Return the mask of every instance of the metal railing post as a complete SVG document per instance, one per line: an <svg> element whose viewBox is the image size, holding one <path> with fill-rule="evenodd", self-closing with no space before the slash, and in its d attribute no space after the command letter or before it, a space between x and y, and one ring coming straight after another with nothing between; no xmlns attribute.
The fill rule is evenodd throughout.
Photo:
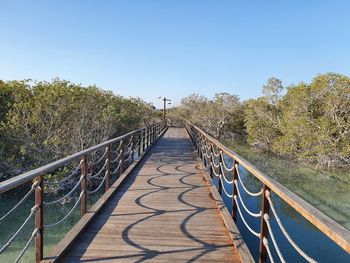
<svg viewBox="0 0 350 263"><path fill-rule="evenodd" d="M81 177L82 175L81 184L81 194L82 192L81 201L81 216L83 216L86 214L87 208L87 196L86 192L87 188L87 155L84 155L82 159L81 170Z"/></svg>
<svg viewBox="0 0 350 263"><path fill-rule="evenodd" d="M142 139L143 143L142 147L142 151L144 152L146 148L146 139L147 133L146 132L146 128L145 128L143 129L142 130L143 135Z"/></svg>
<svg viewBox="0 0 350 263"><path fill-rule="evenodd" d="M261 206L261 223L260 232L259 259L259 263L263 263L267 262L267 258L268 254L267 255L267 250L264 244L264 238L268 239L268 227L266 221L264 220L264 216L265 214L269 214L270 206L267 198L266 197L267 193L269 193L269 189L264 183L263 188Z"/></svg>
<svg viewBox="0 0 350 263"><path fill-rule="evenodd" d="M222 180L223 172L221 168L222 163L223 159L222 161L222 156L221 152L222 153L221 149L217 149L219 150L219 166L218 175L219 173L218 182L218 191L221 196L222 194L222 184L223 184ZM213 148L213 145L212 146Z"/></svg>
<svg viewBox="0 0 350 263"><path fill-rule="evenodd" d="M214 170L213 155L214 155L213 152L213 146L211 142L210 147L210 151L211 153L209 161L210 160L209 166L210 165L211 170L211 174L210 175L213 180L214 176Z"/></svg>
<svg viewBox="0 0 350 263"><path fill-rule="evenodd" d="M134 161L134 144L132 141L130 146L131 148L130 147L131 151L130 149L131 160L131 165Z"/></svg>
<svg viewBox="0 0 350 263"><path fill-rule="evenodd" d="M140 130L139 136L138 151L138 159L140 159L142 148L142 134L143 130Z"/></svg>
<svg viewBox="0 0 350 263"><path fill-rule="evenodd" d="M124 143L122 139L121 143L120 148L121 146L120 155L120 165L119 172L119 176L121 176L122 172L123 174L124 168L124 154L123 145Z"/></svg>
<svg viewBox="0 0 350 263"><path fill-rule="evenodd" d="M105 159L107 163L106 164L106 172L105 177L106 175L105 184L105 191L107 191L109 189L110 185L110 155L111 157L110 151L110 147L111 149L110 145L107 145L105 151L106 151L106 155Z"/></svg>
<svg viewBox="0 0 350 263"><path fill-rule="evenodd" d="M35 206L37 206L37 209L35 213L35 228L37 229L37 233L35 239L35 262L38 263L43 259L43 183L42 176L37 176L34 183L36 184L35 193Z"/></svg>
<svg viewBox="0 0 350 263"><path fill-rule="evenodd" d="M233 170L233 186L232 203L232 212L231 214L234 221L236 222L237 218L237 205L235 200L234 197L237 196L238 192L238 191L237 187L235 183L237 181L238 183L238 171L237 173L238 165L236 169L236 164L238 164L235 160L233 164L235 168Z"/></svg>

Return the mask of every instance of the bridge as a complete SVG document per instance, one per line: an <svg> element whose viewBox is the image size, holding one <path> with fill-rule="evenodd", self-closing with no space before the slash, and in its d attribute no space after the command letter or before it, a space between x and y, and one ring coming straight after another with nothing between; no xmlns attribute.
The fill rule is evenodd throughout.
<svg viewBox="0 0 350 263"><path fill-rule="evenodd" d="M0 229L5 226L4 222L28 200L33 200L33 205L26 218L20 226L7 240L5 244L0 244L0 259L17 239L25 227L32 227L32 233L16 257L15 262L19 262L34 245L34 262L192 262L196 261L211 262L255 262L236 224L238 219L257 242L257 261L262 262L286 261L274 235L277 227L292 248L307 262L315 262L314 255L310 255L293 239L293 229L286 229L274 204L277 198L283 200L343 250L350 254L350 232L317 209L271 178L260 171L247 161L197 127L186 121L183 128L168 127L165 120L105 142L15 177L0 183L0 194L22 187L27 186L28 190L15 206L7 211L0 211ZM45 235L48 230L67 223L80 206L81 217L62 239L50 252L44 255ZM47 222L45 211L48 207L65 204L66 200L73 200L74 204L69 211L55 222ZM254 192L240 174L243 168L259 182L259 190ZM245 203L244 196L257 199L260 205L260 211L251 211ZM249 223L248 216L260 220L260 229L254 229ZM90 206L87 198L99 193L100 197ZM53 197L44 189L55 189L58 194ZM232 200L228 208L223 199ZM271 216L277 223L272 226ZM35 219L32 226L31 219Z"/></svg>

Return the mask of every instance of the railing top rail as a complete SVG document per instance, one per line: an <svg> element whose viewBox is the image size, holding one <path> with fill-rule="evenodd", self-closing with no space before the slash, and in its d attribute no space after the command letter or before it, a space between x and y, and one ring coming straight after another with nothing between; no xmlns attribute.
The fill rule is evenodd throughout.
<svg viewBox="0 0 350 263"><path fill-rule="evenodd" d="M248 171L264 184L268 186L272 191L304 217L347 252L350 253L350 231L329 217L306 201L272 178L261 171L249 162L234 152L199 128L188 121L185 121L191 126L197 130L203 136L221 150L228 156L244 167Z"/></svg>
<svg viewBox="0 0 350 263"><path fill-rule="evenodd" d="M60 167L66 163L70 161L78 158L93 152L99 149L108 145L119 141L145 129L145 127L130 132L123 135L106 141L99 144L83 150L63 158L40 167L24 173L4 181L0 183L0 194L9 190L13 188L28 182L39 176L41 176L48 172L50 172ZM160 124L162 121L159 122L154 124Z"/></svg>

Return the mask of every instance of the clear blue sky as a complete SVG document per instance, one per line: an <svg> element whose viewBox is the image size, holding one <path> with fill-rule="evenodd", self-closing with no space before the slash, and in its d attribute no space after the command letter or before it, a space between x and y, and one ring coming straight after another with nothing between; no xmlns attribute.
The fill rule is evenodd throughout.
<svg viewBox="0 0 350 263"><path fill-rule="evenodd" d="M30 78L40 80L50 80L56 76L83 85L95 84L100 87L125 96L138 96L159 106L157 96L168 96L176 102L182 97L194 92L209 96L219 92L227 92L239 95L243 100L260 96L261 87L270 76L279 77L285 85L301 81L310 81L317 73L334 72L350 75L350 1L293 0L287 1L220 1L165 0L83 1L6 1L0 0L0 79L6 80Z"/></svg>

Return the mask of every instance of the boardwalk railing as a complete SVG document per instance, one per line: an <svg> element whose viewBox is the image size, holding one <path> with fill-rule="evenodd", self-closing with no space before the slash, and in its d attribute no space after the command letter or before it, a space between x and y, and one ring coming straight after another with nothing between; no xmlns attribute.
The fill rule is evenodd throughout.
<svg viewBox="0 0 350 263"><path fill-rule="evenodd" d="M21 186L31 184L30 189L18 203L4 214L0 214L0 228L2 223L29 198L35 198L34 205L28 212L28 215L21 225L4 244L0 244L0 256L6 251L29 223L32 218L35 218L35 223L32 234L16 258L15 262L19 261L30 245L32 240L35 240L35 261L40 262L43 258L43 250L44 234L46 229L53 228L66 221L72 213L74 209L80 205L81 215L83 217L87 211L87 195L92 195L100 191L107 191L114 180L115 180L134 162L137 157L139 160L143 153L158 137L166 127L165 121L161 121L147 127L133 131L124 135L107 141L59 160L20 175L0 183L0 194ZM57 204L63 204L69 199L73 199L78 192L79 194L73 206L66 215L59 220L53 223L45 224L44 212L45 208ZM52 200L46 201L45 194L45 189L50 189L57 192L64 192L63 196Z"/></svg>
<svg viewBox="0 0 350 263"><path fill-rule="evenodd" d="M271 211L282 233L293 248L308 262L316 262L311 256L306 254L301 247L299 247L284 227L279 216L276 211L273 199L272 192L279 197L289 205L348 253L350 253L350 231L340 225L307 202L270 177L260 171L247 161L207 134L202 130L189 122L186 122L185 126L198 153L204 165L210 171L210 176L218 181L218 192L232 199L232 217L235 222L238 214L249 232L260 240L259 253L259 262L266 262L269 256L270 262L274 262L271 252L271 246L268 241L268 235L281 262L286 262L280 249L274 235L274 229L272 229L270 222L270 213ZM245 169L262 183L261 191L255 192L250 191L243 181L239 172L239 165ZM241 196L241 188L247 195L261 199L261 207L259 212L253 212L248 209ZM260 232L254 231L248 223L241 210L245 210L246 214L253 217L260 218ZM232 189L226 189L228 185Z"/></svg>

